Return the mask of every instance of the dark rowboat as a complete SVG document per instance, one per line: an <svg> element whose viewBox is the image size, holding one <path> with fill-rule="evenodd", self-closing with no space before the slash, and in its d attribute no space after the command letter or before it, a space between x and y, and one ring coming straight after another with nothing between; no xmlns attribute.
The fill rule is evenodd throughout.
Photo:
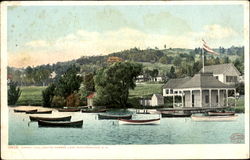
<svg viewBox="0 0 250 160"><path fill-rule="evenodd" d="M68 108L70 109L58 109L59 112L79 112L81 110L79 109L72 109Z"/></svg>
<svg viewBox="0 0 250 160"><path fill-rule="evenodd" d="M123 124L138 125L149 125L160 124L160 118L156 119L152 119L146 120L131 120L123 119L119 119L119 124Z"/></svg>
<svg viewBox="0 0 250 160"><path fill-rule="evenodd" d="M235 115L235 112L208 112L208 115L211 116L231 116Z"/></svg>
<svg viewBox="0 0 250 160"><path fill-rule="evenodd" d="M102 114L98 114L98 119L131 119L132 117L132 115L116 115Z"/></svg>
<svg viewBox="0 0 250 160"><path fill-rule="evenodd" d="M108 110L106 109L91 110L89 109L84 109L82 110L81 111L81 112L86 113L95 113L106 112Z"/></svg>
<svg viewBox="0 0 250 160"><path fill-rule="evenodd" d="M162 117L168 117L170 118L175 117L189 117L193 114L189 113L167 113L161 112Z"/></svg>
<svg viewBox="0 0 250 160"><path fill-rule="evenodd" d="M14 112L36 112L37 110L38 109L29 110L15 109L14 108Z"/></svg>
<svg viewBox="0 0 250 160"><path fill-rule="evenodd" d="M46 121L38 120L38 125L42 127L82 127L83 123L83 120L70 122L56 122Z"/></svg>
<svg viewBox="0 0 250 160"><path fill-rule="evenodd" d="M71 116L61 117L41 117L29 116L30 120L33 121L43 120L46 121L70 121L71 120Z"/></svg>
<svg viewBox="0 0 250 160"><path fill-rule="evenodd" d="M51 114L52 112L52 110L48 111L26 111L26 114Z"/></svg>

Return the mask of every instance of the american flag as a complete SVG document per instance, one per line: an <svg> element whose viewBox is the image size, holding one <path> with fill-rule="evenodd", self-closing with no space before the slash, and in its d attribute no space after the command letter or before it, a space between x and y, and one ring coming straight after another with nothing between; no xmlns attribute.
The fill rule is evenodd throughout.
<svg viewBox="0 0 250 160"><path fill-rule="evenodd" d="M216 52L211 49L203 39L202 38L203 44L203 49L209 53L214 55L218 55L220 54Z"/></svg>

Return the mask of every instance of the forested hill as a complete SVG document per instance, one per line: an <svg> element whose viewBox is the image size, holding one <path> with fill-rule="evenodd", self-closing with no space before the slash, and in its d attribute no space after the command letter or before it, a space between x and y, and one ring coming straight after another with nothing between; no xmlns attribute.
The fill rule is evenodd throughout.
<svg viewBox="0 0 250 160"><path fill-rule="evenodd" d="M56 77L60 76L67 70L70 65L74 64L80 67L81 74L88 72L94 72L101 67L106 65L108 57L113 56L119 57L124 60L128 60L143 63L144 70L151 70L156 69L159 71L159 75L166 75L170 71L171 65L175 67L177 73L177 77L185 75L192 75L199 70L201 66L200 61L201 48L190 49L172 48L158 49L157 47L153 49L149 48L144 50L137 48L133 48L129 49L103 56L84 56L78 59L65 62L58 62L52 65L47 64L39 66L33 67L19 68L8 67L8 76L14 80L20 82L20 81L24 82L25 81L23 77L29 77L30 80L25 82L28 84L34 83L35 84L49 83L49 76L54 72ZM206 65L225 63L236 63L236 67L243 73L243 67L238 64L242 63L244 67L244 47L233 47L227 48L220 47L220 48L214 50L220 53L220 57L216 57L209 55L206 56Z"/></svg>

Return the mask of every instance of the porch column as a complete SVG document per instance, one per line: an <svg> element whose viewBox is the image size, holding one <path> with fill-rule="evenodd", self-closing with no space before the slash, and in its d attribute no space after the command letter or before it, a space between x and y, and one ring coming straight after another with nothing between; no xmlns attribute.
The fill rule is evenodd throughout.
<svg viewBox="0 0 250 160"><path fill-rule="evenodd" d="M173 94L173 109L175 105L175 96Z"/></svg>
<svg viewBox="0 0 250 160"><path fill-rule="evenodd" d="M226 107L228 107L228 89L226 89Z"/></svg>
<svg viewBox="0 0 250 160"><path fill-rule="evenodd" d="M236 106L236 89L234 89L235 102L235 108Z"/></svg>
<svg viewBox="0 0 250 160"><path fill-rule="evenodd" d="M193 102L192 95L192 90L190 90L190 103L192 108L193 106L192 100Z"/></svg>
<svg viewBox="0 0 250 160"><path fill-rule="evenodd" d="M211 109L211 89L209 89L209 106Z"/></svg>
<svg viewBox="0 0 250 160"><path fill-rule="evenodd" d="M218 107L220 107L220 89L218 89Z"/></svg>
<svg viewBox="0 0 250 160"><path fill-rule="evenodd" d="M182 107L184 107L184 102L183 98L184 94L184 91L182 91L182 97L181 95L182 99Z"/></svg>
<svg viewBox="0 0 250 160"><path fill-rule="evenodd" d="M202 89L200 89L200 102L201 108L203 106L202 103Z"/></svg>

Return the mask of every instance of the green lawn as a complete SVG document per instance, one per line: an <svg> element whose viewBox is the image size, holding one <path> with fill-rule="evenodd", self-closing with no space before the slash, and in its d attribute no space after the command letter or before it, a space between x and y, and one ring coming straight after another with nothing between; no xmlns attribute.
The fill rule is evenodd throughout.
<svg viewBox="0 0 250 160"><path fill-rule="evenodd" d="M136 97L147 96L151 95L150 96L155 93L162 93L162 89L160 88L164 85L162 84L137 84L136 88L133 90L129 90L129 96L134 98Z"/></svg>
<svg viewBox="0 0 250 160"><path fill-rule="evenodd" d="M21 87L22 92L21 95L18 100L16 105L28 105L41 106L42 104L42 91L47 87L35 86L29 86L25 87Z"/></svg>

